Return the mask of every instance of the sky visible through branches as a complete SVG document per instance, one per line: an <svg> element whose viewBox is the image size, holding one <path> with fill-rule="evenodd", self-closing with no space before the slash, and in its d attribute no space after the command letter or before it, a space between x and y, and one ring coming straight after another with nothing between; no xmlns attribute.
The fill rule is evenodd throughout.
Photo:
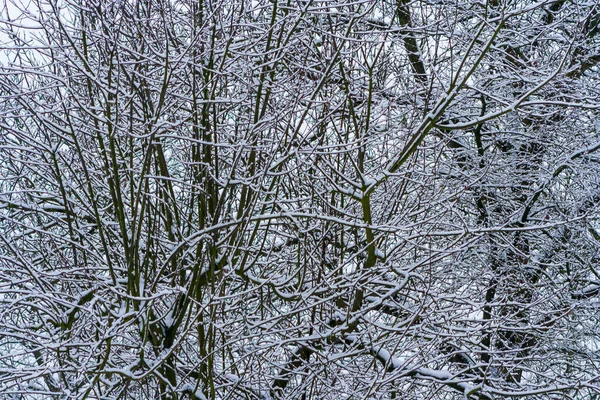
<svg viewBox="0 0 600 400"><path fill-rule="evenodd" d="M600 399L600 268L600 6L596 0L497 0L460 2L441 0L216 0L1 0L0 5L0 400L59 399L253 399L257 400L310 399Z"/></svg>

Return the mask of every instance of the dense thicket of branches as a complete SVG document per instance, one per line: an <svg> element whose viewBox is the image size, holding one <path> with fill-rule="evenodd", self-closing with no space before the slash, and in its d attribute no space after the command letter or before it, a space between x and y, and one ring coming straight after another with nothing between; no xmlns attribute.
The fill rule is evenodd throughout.
<svg viewBox="0 0 600 400"><path fill-rule="evenodd" d="M0 124L0 391L2 399L384 399L598 398L600 394L599 322L600 198L600 8L596 0L487 1L403 0L315 1L281 0L37 0L5 1L1 13Z"/></svg>

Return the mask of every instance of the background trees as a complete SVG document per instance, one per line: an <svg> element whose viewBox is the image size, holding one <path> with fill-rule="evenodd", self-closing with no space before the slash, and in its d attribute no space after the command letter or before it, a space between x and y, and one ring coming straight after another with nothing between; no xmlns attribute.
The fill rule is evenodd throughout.
<svg viewBox="0 0 600 400"><path fill-rule="evenodd" d="M600 11L594 1L488 2L396 1L342 3L277 1L153 1L5 2L2 17L3 62L0 78L0 322L0 390L6 398L315 398L592 398L597 395L598 208L598 39Z"/></svg>

